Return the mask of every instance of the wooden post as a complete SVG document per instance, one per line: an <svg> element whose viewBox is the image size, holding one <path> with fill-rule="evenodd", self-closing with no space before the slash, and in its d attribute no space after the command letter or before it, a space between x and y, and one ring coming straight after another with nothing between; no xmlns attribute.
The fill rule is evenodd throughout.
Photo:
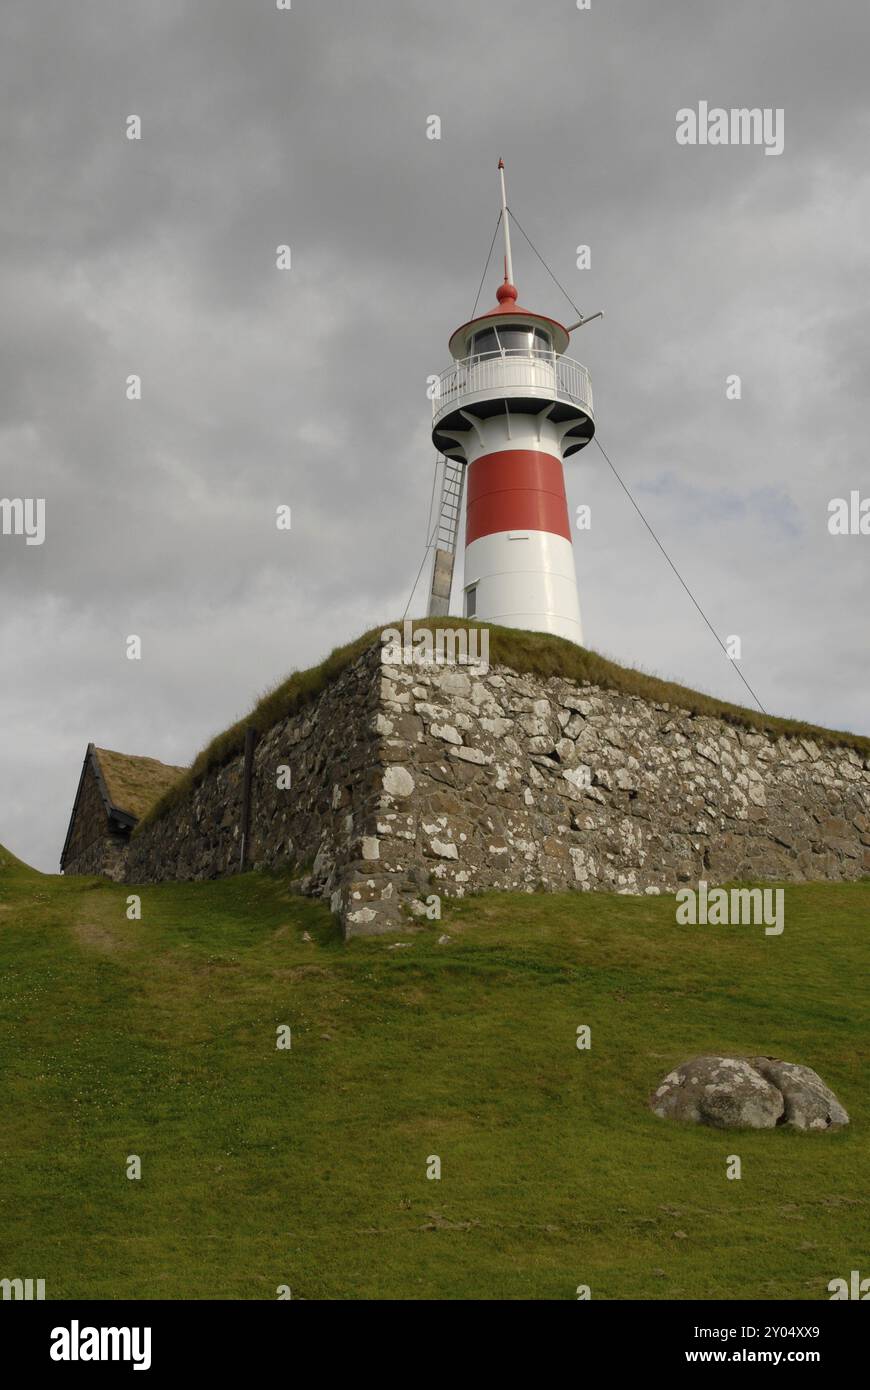
<svg viewBox="0 0 870 1390"><path fill-rule="evenodd" d="M241 817L241 838L239 872L244 872L249 858L254 749L257 741L257 729L250 725L246 730L245 737L243 783Z"/></svg>

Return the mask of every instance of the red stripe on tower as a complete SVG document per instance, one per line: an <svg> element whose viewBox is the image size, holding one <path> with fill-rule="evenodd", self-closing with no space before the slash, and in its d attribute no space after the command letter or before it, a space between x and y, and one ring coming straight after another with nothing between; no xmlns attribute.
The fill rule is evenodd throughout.
<svg viewBox="0 0 870 1390"><path fill-rule="evenodd" d="M509 449L481 456L469 466L467 484L466 546L483 536L510 531L544 531L571 539L561 459L542 451Z"/></svg>

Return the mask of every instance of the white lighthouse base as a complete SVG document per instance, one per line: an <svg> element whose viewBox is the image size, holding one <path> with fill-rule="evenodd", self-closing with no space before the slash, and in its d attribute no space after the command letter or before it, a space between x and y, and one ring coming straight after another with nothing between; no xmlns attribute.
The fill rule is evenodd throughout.
<svg viewBox="0 0 870 1390"><path fill-rule="evenodd" d="M496 533L480 537L467 546L465 554L465 614L481 621L533 631L548 632L582 645L582 630L572 543L568 538L550 532L530 530Z"/></svg>

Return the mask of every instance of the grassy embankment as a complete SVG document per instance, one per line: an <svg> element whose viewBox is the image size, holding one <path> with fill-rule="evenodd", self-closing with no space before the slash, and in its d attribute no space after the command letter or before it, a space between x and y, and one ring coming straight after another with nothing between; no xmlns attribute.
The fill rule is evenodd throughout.
<svg viewBox="0 0 870 1390"><path fill-rule="evenodd" d="M828 1280L867 1268L870 1093L867 1082L869 884L788 886L783 936L766 938L760 928L678 928L672 899L591 895L491 896L465 901L396 950L391 938L341 942L323 906L291 897L282 878L252 875L207 884L171 884L143 889L143 921L125 919L126 889L97 879L42 876L0 851L0 1069L5 1087L0 1146L0 1277L45 1277L48 1298L267 1298L285 1283L300 1298L572 1298L582 1282L599 1298L827 1298ZM648 1112L646 1097L673 1063L699 1051L769 1053L812 1064L846 1104L854 1123L840 1134L732 1133L672 1127ZM741 1156L743 1180L726 1181L726 1157ZM592 1026L592 1051L574 1047L579 1024ZM276 1027L292 1026L292 1050L276 1050ZM142 1157L142 1181L125 1177L128 1154ZM442 1158L440 1183L424 1176L432 1153Z"/></svg>

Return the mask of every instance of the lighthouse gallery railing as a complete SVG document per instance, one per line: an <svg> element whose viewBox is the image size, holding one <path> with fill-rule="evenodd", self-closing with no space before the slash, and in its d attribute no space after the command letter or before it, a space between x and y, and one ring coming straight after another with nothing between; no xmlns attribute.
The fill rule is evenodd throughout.
<svg viewBox="0 0 870 1390"><path fill-rule="evenodd" d="M592 390L588 372L584 366L569 358L545 351L532 354L520 349L473 356L456 362L439 376L433 396L433 418L464 400L499 392L528 390L543 400L551 399L571 401L592 415Z"/></svg>

